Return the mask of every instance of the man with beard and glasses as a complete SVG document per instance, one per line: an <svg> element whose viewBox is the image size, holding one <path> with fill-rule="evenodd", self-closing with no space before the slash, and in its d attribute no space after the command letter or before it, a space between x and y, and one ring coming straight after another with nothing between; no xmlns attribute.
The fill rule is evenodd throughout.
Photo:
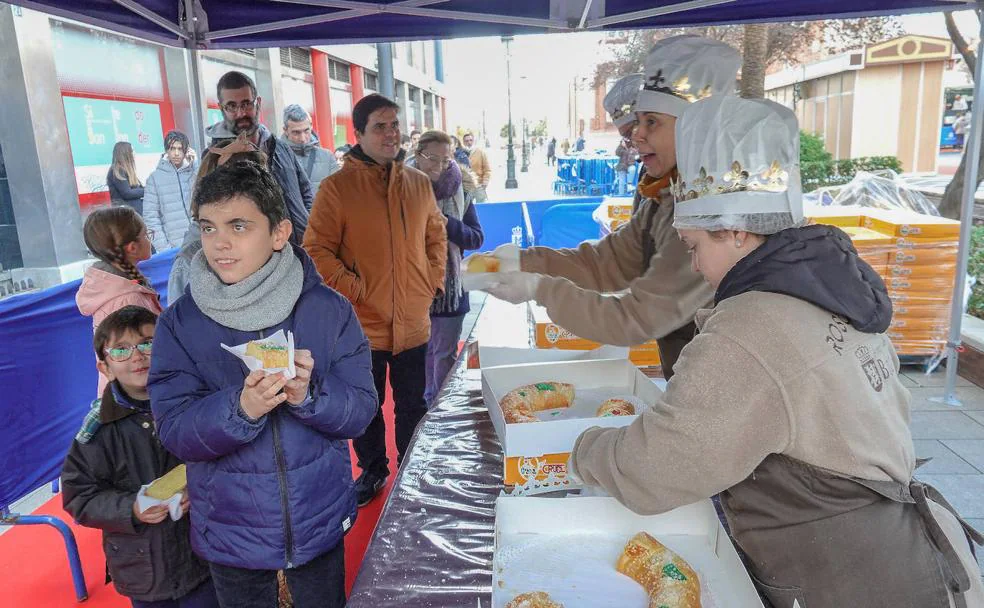
<svg viewBox="0 0 984 608"><path fill-rule="evenodd" d="M220 78L217 85L217 96L224 120L205 129L213 145L225 140L233 139L244 133L268 157L268 168L282 189L293 231L290 237L291 242L299 245L303 240L314 195L309 178L288 143L274 136L268 128L258 122L263 100L258 96L255 84L249 76L237 71L229 71Z"/></svg>

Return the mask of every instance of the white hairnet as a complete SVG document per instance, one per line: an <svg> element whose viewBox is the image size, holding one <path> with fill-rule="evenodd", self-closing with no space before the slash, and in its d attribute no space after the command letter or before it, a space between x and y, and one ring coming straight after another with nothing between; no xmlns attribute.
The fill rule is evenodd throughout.
<svg viewBox="0 0 984 608"><path fill-rule="evenodd" d="M604 108L610 115L617 128L621 128L635 120L634 108L637 95L642 85L643 77L642 73L632 73L616 81L605 97L603 103Z"/></svg>
<svg viewBox="0 0 984 608"><path fill-rule="evenodd" d="M799 129L795 116L788 108L767 100L722 96L707 98L690 105L676 123L676 140L678 179L673 186L675 205L674 227L679 229L720 230L731 229L767 235L804 223L799 165Z"/></svg>
<svg viewBox="0 0 984 608"><path fill-rule="evenodd" d="M678 35L661 40L653 46L644 63L645 80L636 100L635 112L657 112L679 117L685 108L695 101L714 95L729 95L734 92L737 72L741 64L741 58L734 48L722 42L693 35Z"/></svg>

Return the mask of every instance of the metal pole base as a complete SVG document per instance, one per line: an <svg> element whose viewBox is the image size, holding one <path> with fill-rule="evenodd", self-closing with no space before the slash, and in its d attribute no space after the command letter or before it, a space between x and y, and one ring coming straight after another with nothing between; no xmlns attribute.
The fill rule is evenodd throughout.
<svg viewBox="0 0 984 608"><path fill-rule="evenodd" d="M77 543L70 527L58 518L47 515L21 515L4 512L0 514L0 525L51 525L62 535L66 550L77 600L83 602L89 599Z"/></svg>
<svg viewBox="0 0 984 608"><path fill-rule="evenodd" d="M940 397L932 397L928 399L932 402L944 404L953 407L962 407L963 403L957 398L955 394L947 394Z"/></svg>

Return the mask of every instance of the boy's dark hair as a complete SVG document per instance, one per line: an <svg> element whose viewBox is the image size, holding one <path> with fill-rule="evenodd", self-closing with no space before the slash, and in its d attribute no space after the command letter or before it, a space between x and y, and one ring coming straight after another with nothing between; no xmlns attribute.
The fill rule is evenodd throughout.
<svg viewBox="0 0 984 608"><path fill-rule="evenodd" d="M189 138L183 133L176 130L172 130L165 135L164 146L165 151L168 151L172 145L176 142L181 144L185 152L187 152L190 146Z"/></svg>
<svg viewBox="0 0 984 608"><path fill-rule="evenodd" d="M421 134L422 133L418 130L415 129L411 131L410 135L411 139L414 135L420 136Z"/></svg>
<svg viewBox="0 0 984 608"><path fill-rule="evenodd" d="M109 343L129 330L137 332L145 325L156 325L157 315L144 307L129 305L121 308L105 317L94 332L93 347L97 356L100 361L105 361L106 357L105 352L106 348Z"/></svg>
<svg viewBox="0 0 984 608"><path fill-rule="evenodd" d="M397 103L382 95L373 93L364 97L354 106L352 113L352 117L354 128L359 134L364 134L367 126L370 115L377 110L390 108L395 109L398 114L400 109Z"/></svg>
<svg viewBox="0 0 984 608"><path fill-rule="evenodd" d="M200 208L205 205L220 203L238 195L253 201L265 217L269 220L271 233L287 216L287 211L280 186L270 172L264 167L252 161L243 160L226 163L200 179L196 186L192 206L193 217L198 222Z"/></svg>
<svg viewBox="0 0 984 608"><path fill-rule="evenodd" d="M257 90L255 84L251 78L242 72L236 71L231 71L224 74L218 81L216 91L220 106L222 102L222 91L239 89L248 86L251 91L251 95L255 98L257 95Z"/></svg>

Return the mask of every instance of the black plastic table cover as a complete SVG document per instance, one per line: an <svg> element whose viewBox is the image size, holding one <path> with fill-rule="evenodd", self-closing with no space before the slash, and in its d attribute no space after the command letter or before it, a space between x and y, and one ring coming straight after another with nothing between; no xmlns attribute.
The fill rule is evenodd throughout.
<svg viewBox="0 0 984 608"><path fill-rule="evenodd" d="M494 543L495 501L502 490L502 449L481 396L480 370L467 370L467 347L457 361L433 408L420 423L367 550L348 602L350 608L412 607L417 608L491 608L492 563ZM529 330L525 306L512 306L489 297L470 339L486 345L529 347Z"/></svg>

